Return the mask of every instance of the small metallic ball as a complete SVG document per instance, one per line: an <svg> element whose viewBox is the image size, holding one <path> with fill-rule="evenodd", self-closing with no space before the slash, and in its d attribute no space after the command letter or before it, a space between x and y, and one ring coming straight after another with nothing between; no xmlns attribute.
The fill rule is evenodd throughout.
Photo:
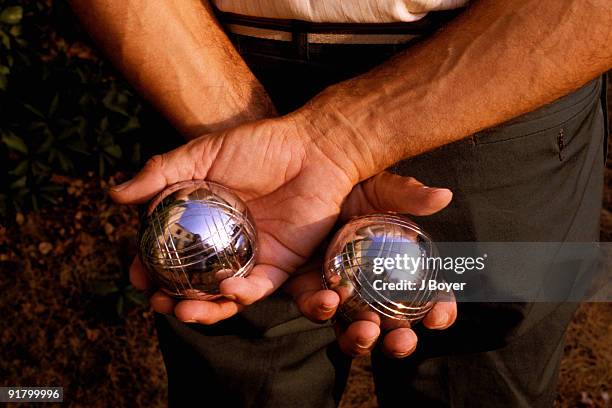
<svg viewBox="0 0 612 408"><path fill-rule="evenodd" d="M429 265L423 260L438 256L435 245L429 236L417 225L404 216L390 213L354 217L336 233L329 246L325 258L323 269L323 280L326 288L334 290L340 297L339 315L347 321L380 319L382 328L408 327L423 318L436 302L437 291L430 291L427 286L422 289L422 283L438 279L438 271L435 265ZM414 259L417 265L404 262L405 259ZM384 259L391 259L385 266Z"/></svg>
<svg viewBox="0 0 612 408"><path fill-rule="evenodd" d="M225 187L216 183L198 180L175 183L168 187L151 201L140 225L138 250L140 259L153 283L170 296L180 299L213 300L223 296L219 293L219 282L229 277L243 277L249 274L254 265L257 251L257 236L255 227L246 205L237 195Z"/></svg>

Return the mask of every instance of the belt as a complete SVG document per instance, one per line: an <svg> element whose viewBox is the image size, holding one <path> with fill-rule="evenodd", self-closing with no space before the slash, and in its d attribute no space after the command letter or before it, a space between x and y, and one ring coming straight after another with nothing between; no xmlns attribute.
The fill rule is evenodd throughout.
<svg viewBox="0 0 612 408"><path fill-rule="evenodd" d="M430 34L457 14L455 10L430 13L420 20L414 22L402 23L361 24L345 23L316 23L293 20L262 18L216 11L219 20L227 31L236 35L285 42L291 42L305 44L352 44L371 45L382 44L404 44L416 38Z"/></svg>
<svg viewBox="0 0 612 408"><path fill-rule="evenodd" d="M368 34L326 33L318 33L306 32L305 35L305 41L310 44L400 44L405 43L417 37L417 35L409 34ZM241 35L263 39L290 42L294 41L294 33L289 31L276 30L236 24L228 24L224 26L230 33Z"/></svg>

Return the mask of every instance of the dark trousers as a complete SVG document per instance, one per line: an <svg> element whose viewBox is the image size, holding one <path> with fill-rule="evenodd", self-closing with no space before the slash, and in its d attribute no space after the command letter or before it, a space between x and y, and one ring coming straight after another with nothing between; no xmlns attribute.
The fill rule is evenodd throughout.
<svg viewBox="0 0 612 408"><path fill-rule="evenodd" d="M413 176L430 185L450 188L454 193L453 203L439 214L416 220L439 241L594 241L598 239L604 163L604 115L601 104L602 80L596 80L554 103L502 125L392 166L398 174ZM285 407L332 407L338 403L348 375L351 360L339 353L331 324L314 324L301 317L292 301L279 292L230 319L212 326L184 324L169 316L156 315L159 339L168 372L170 406L190 406ZM458 322L446 331L431 331L418 327L419 343L416 354L403 360L390 360L377 350L372 354L377 397L381 406L524 407L552 406L565 329L577 305L565 303L460 303ZM273 41L236 37L235 44L266 88L281 113L300 106L327 85L367 70L399 50L397 46L322 46L304 53L279 52Z"/></svg>

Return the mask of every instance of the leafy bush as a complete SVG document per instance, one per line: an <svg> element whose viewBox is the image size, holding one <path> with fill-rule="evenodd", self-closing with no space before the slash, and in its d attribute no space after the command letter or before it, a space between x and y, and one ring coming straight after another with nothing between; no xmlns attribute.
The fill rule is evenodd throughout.
<svg viewBox="0 0 612 408"><path fill-rule="evenodd" d="M78 176L89 175L105 177L119 170L131 171L141 163L141 145L147 131L141 124L145 115L154 116L122 79L114 74L109 64L98 58L82 40L88 38L81 32L66 0L52 2L0 0L0 152L2 172L0 202L0 214L38 208L47 203L56 203L63 187L50 182L53 174Z"/></svg>
<svg viewBox="0 0 612 408"><path fill-rule="evenodd" d="M117 173L131 173L140 167L143 158L172 147L180 141L170 126L142 101L104 59L98 57L88 44L88 37L81 29L66 0L0 0L0 214L5 220L0 221L0 253L6 259L21 260L30 241L38 241L33 246L46 245L57 250L82 239L81 228L90 234L97 250L105 252L90 269L99 274L83 292L94 300L96 313L119 321L126 311L143 304L144 298L129 285L126 266L114 265L117 269L113 275L104 269L102 260L115 259L107 253L115 251L98 247L114 238L114 226L130 227L127 242L132 242L137 217L133 209L120 208L109 202L100 188L109 184L104 181ZM37 216L36 230L48 231L48 235L34 233L21 224L32 216ZM24 217L23 213L49 206L36 214ZM2 234L11 237L9 241L2 241ZM53 277L53 272L43 269L43 273ZM88 193L81 195L84 184Z"/></svg>

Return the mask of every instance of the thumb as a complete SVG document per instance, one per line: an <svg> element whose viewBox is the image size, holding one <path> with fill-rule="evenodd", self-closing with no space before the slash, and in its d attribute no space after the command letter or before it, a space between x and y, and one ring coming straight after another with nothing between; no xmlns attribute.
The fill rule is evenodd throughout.
<svg viewBox="0 0 612 408"><path fill-rule="evenodd" d="M173 184L180 181L189 180L196 178L205 178L209 166L206 166L205 171L201 171L204 167L201 162L203 158L199 158L199 163L196 162L196 155L185 145L166 153L154 156L146 162L145 166L131 179L119 185L110 188L109 193L112 199L119 204L136 204L145 202L149 200L169 185ZM198 170L200 174L196 174L196 167Z"/></svg>
<svg viewBox="0 0 612 408"><path fill-rule="evenodd" d="M402 177L388 172L384 172L364 182L363 189L368 201L374 204L377 209L387 210L421 216L430 215L442 209L448 205L452 198L452 192L444 188L433 188L426 186L419 181L411 177Z"/></svg>

